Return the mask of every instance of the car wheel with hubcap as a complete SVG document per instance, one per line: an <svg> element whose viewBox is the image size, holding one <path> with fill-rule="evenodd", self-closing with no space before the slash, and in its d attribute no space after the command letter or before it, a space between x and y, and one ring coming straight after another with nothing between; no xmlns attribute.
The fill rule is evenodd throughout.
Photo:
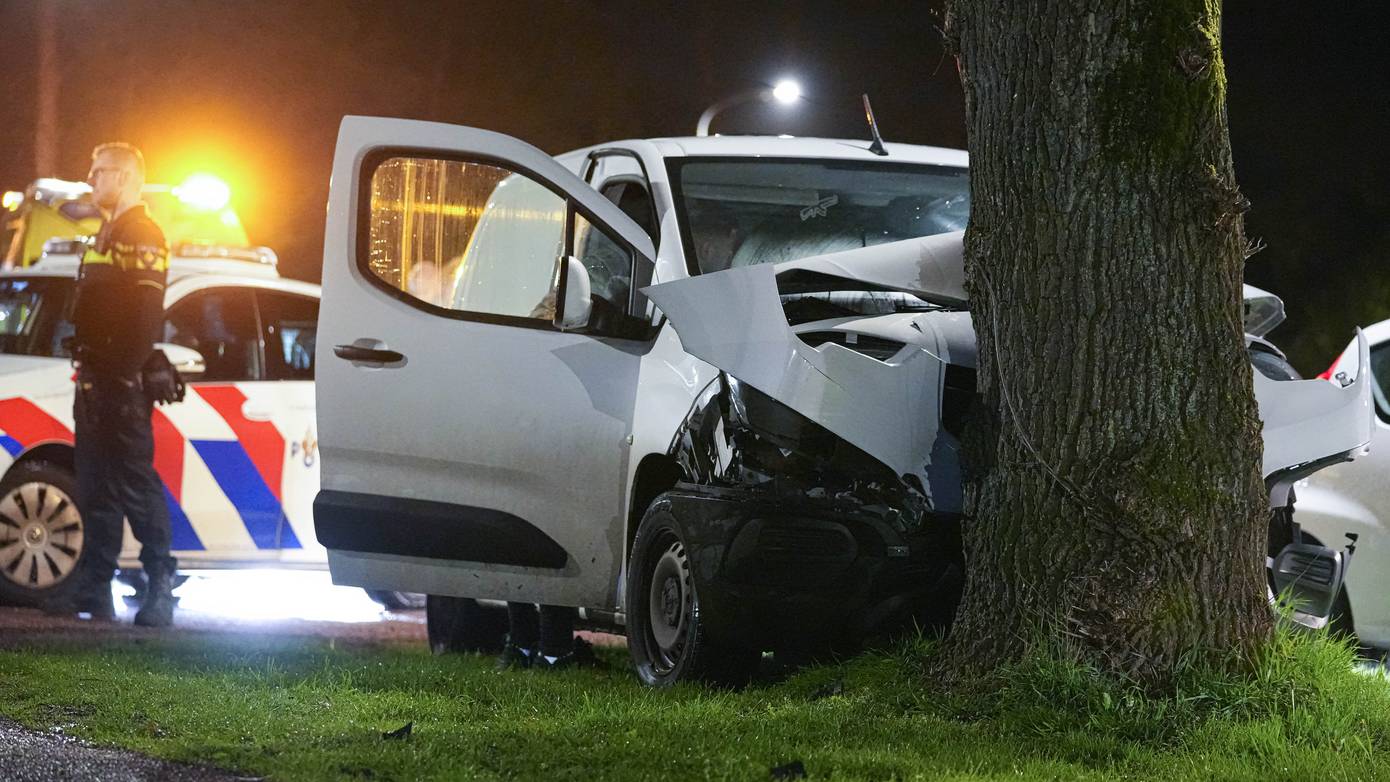
<svg viewBox="0 0 1390 782"><path fill-rule="evenodd" d="M647 685L665 687L684 680L698 680L716 684L738 686L746 683L756 671L762 654L757 650L714 641L705 632L698 592L692 574L686 536L669 506L659 496L645 514L634 540L627 576L626 603L628 646L639 678Z"/></svg>
<svg viewBox="0 0 1390 782"><path fill-rule="evenodd" d="M84 526L76 504L76 481L71 472L60 466L46 462L35 461L15 465L0 482L0 602L16 605L39 605L60 594L74 582L73 577L85 553Z"/></svg>

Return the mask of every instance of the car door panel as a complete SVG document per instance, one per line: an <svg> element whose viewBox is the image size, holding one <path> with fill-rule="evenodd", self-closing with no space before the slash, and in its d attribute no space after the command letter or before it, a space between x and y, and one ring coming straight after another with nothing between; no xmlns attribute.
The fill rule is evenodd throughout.
<svg viewBox="0 0 1390 782"><path fill-rule="evenodd" d="M634 251L649 259L652 243L619 209L542 151L497 133L433 123L348 117L340 128L325 240L324 290L317 355L319 429L323 462L322 489L315 504L315 526L338 584L573 605L613 606L623 550L623 489L638 365L647 343L556 330L541 314L546 304L524 278L536 278L550 223L518 224L530 234L497 225L486 241L506 240L516 256L516 279L493 282L522 290L515 297L501 289L467 303L467 281L487 270L479 255L486 220L535 219L507 195L539 185ZM423 295L406 272L428 256L442 271L446 253L421 251L382 276L357 255L379 237L367 223L366 203L400 211L406 221L475 207L443 198L437 205L384 198L369 168L389 148L422 163L402 176L433 176L429 161L457 161L440 193L467 177L466 166L493 166L510 172L475 208L480 214L451 269L431 274ZM359 349L396 352L401 358L385 360ZM535 313L507 300L537 301ZM440 279L448 280L451 299L440 298ZM505 263L511 256L483 256L487 263Z"/></svg>

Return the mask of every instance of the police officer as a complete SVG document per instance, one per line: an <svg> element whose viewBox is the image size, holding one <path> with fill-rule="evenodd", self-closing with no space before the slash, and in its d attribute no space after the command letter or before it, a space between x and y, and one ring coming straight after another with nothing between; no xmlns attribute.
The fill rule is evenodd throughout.
<svg viewBox="0 0 1390 782"><path fill-rule="evenodd" d="M108 143L94 149L89 177L93 201L105 218L94 244L83 256L73 316L78 373L74 414L78 507L84 521L87 553L72 590L52 607L56 613L88 613L95 619L114 619L111 583L116 567L126 519L142 546L140 557L149 583L145 598L134 620L138 626L167 626L172 623L174 603L171 591L177 561L170 555L170 525L163 485L153 466L152 397L169 402L170 368L162 353L152 347L161 332L168 257L166 239L140 199L145 169L142 153L127 143Z"/></svg>

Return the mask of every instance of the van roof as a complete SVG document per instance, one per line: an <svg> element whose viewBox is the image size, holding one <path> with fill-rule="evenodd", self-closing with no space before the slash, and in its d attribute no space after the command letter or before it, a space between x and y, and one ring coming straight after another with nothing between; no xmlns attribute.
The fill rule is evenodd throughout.
<svg viewBox="0 0 1390 782"><path fill-rule="evenodd" d="M663 157L773 157L860 160L867 162L929 164L962 167L968 166L968 154L963 150L931 146L885 142L886 157L870 152L871 141L861 139L844 139L784 136L716 135L700 137L665 137L606 143L566 153L560 157L566 157L620 144L646 143L653 145Z"/></svg>

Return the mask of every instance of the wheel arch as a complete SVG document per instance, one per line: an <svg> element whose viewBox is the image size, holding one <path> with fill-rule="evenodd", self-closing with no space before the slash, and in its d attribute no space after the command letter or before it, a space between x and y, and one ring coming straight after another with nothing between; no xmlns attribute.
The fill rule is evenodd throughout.
<svg viewBox="0 0 1390 782"><path fill-rule="evenodd" d="M683 474L675 459L665 454L649 453L640 461L634 474L625 536L624 563L631 557L632 546L639 526L646 511L653 501L664 492L672 488L683 479Z"/></svg>
<svg viewBox="0 0 1390 782"><path fill-rule="evenodd" d="M59 466L71 472L75 472L75 452L72 444L60 441L50 441L32 447L21 453L5 472L4 478L22 465L43 462Z"/></svg>

